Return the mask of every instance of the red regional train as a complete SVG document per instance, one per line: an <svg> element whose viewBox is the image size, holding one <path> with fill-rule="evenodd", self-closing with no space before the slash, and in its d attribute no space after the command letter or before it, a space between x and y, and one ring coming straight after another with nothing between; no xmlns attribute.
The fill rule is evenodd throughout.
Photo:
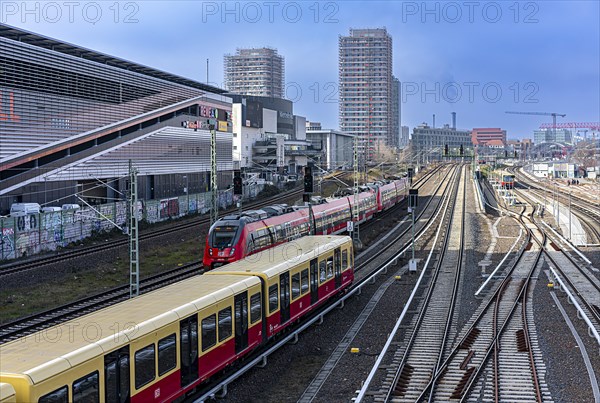
<svg viewBox="0 0 600 403"><path fill-rule="evenodd" d="M276 336L290 325L346 290L354 280L352 240L346 236L307 236L202 275L193 277L7 343L0 344L0 401L23 403L92 403L107 402L134 403L182 401L199 390L219 372L250 354Z"/></svg>
<svg viewBox="0 0 600 403"><path fill-rule="evenodd" d="M359 212L358 217L353 217L354 207L354 196L347 196L335 199L326 203L314 205L308 208L264 218L253 216L246 213L226 216L220 219L210 228L206 241L203 258L204 269L209 270L239 260L247 256L277 245L309 234L318 235L339 234L345 232L348 220L361 223L370 219L377 213L388 209L403 200L406 196L409 186L407 180L403 178L382 185L378 184L362 188L363 190L358 196Z"/></svg>

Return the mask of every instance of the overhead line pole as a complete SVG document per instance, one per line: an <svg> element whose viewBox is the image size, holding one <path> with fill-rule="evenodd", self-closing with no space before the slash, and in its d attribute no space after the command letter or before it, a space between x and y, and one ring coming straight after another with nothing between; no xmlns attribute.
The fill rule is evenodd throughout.
<svg viewBox="0 0 600 403"><path fill-rule="evenodd" d="M218 219L218 194L217 171L216 144L216 130L214 124L210 124L209 126L211 134L211 200L211 209L210 211L211 225L215 223Z"/></svg>
<svg viewBox="0 0 600 403"><path fill-rule="evenodd" d="M132 298L139 295L139 246L137 202L138 198L137 191L137 169L133 167L132 160L129 160L129 174L130 188L128 200L129 225L130 249L130 298Z"/></svg>

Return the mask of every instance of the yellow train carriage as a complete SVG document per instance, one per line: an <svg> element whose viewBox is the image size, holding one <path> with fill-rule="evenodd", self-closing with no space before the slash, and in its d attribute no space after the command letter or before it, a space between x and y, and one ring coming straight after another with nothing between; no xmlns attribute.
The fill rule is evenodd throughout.
<svg viewBox="0 0 600 403"><path fill-rule="evenodd" d="M169 401L184 394L252 348L247 339L249 326L261 327L260 317L262 306L253 307L254 314L251 319L249 302L251 295L258 295L258 300L262 300L260 279L252 276L198 276L127 301L14 341L0 345L0 382L12 384L18 402L129 402ZM1 391L10 402L9 386Z"/></svg>
<svg viewBox="0 0 600 403"><path fill-rule="evenodd" d="M5 383L0 383L0 403L16 403L16 393L12 385Z"/></svg>
<svg viewBox="0 0 600 403"><path fill-rule="evenodd" d="M270 337L300 317L348 287L354 279L353 266L353 252L352 241L348 236L306 236L270 249L265 250L242 260L207 272L204 276L237 275L254 275L260 277L263 282L264 305L267 309L265 326L266 336Z"/></svg>

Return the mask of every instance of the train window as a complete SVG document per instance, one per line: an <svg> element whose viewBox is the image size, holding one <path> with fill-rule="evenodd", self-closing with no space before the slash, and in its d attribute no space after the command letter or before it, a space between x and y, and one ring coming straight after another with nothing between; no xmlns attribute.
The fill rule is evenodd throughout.
<svg viewBox="0 0 600 403"><path fill-rule="evenodd" d="M65 384L65 386L58 389L39 398L38 403L68 403L68 388Z"/></svg>
<svg viewBox="0 0 600 403"><path fill-rule="evenodd" d="M161 376L168 372L176 367L177 361L176 334L172 334L158 341L158 375Z"/></svg>
<svg viewBox="0 0 600 403"><path fill-rule="evenodd" d="M320 283L323 283L326 279L326 262L327 261L323 260L319 262L319 273Z"/></svg>
<svg viewBox="0 0 600 403"><path fill-rule="evenodd" d="M278 286L279 285L275 284L269 287L269 312L272 313L278 309Z"/></svg>
<svg viewBox="0 0 600 403"><path fill-rule="evenodd" d="M343 250L342 253L342 270L346 270L348 267L348 252L347 250Z"/></svg>
<svg viewBox="0 0 600 403"><path fill-rule="evenodd" d="M232 307L227 307L219 311L218 315L219 327L218 332L219 342L223 341L232 335Z"/></svg>
<svg viewBox="0 0 600 403"><path fill-rule="evenodd" d="M308 269L304 269L301 273L301 293L303 294L307 292L309 288L309 271Z"/></svg>
<svg viewBox="0 0 600 403"><path fill-rule="evenodd" d="M333 277L333 256L332 256L327 259L327 278L329 278Z"/></svg>
<svg viewBox="0 0 600 403"><path fill-rule="evenodd" d="M339 248L334 251L334 263L336 273L341 271L341 263L340 250Z"/></svg>
<svg viewBox="0 0 600 403"><path fill-rule="evenodd" d="M297 298L300 294L300 273L297 273L292 276L292 299L293 299Z"/></svg>
<svg viewBox="0 0 600 403"><path fill-rule="evenodd" d="M214 314L207 317L202 320L202 351L204 351L216 344L216 315Z"/></svg>
<svg viewBox="0 0 600 403"><path fill-rule="evenodd" d="M251 319L251 323L254 323L261 319L262 313L261 294L260 292L251 296L250 303Z"/></svg>
<svg viewBox="0 0 600 403"><path fill-rule="evenodd" d="M73 403L81 402L90 403L99 402L99 371L94 372L74 381L72 386L73 394Z"/></svg>
<svg viewBox="0 0 600 403"><path fill-rule="evenodd" d="M135 387L138 389L152 381L155 377L155 344L151 344L135 352Z"/></svg>

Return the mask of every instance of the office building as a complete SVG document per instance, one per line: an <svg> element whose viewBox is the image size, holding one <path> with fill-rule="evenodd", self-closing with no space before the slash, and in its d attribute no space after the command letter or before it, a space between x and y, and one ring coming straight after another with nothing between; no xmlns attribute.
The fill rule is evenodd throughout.
<svg viewBox="0 0 600 403"><path fill-rule="evenodd" d="M471 140L471 130L457 130L455 126L455 118L453 113L453 125L446 124L439 128L434 128L429 126L425 123L413 129L411 144L412 145L413 157L418 157L418 161L422 161L441 158L444 152L446 146L448 146L449 155L459 156L460 152L460 148L462 145L464 155L471 155L473 151L473 146Z"/></svg>
<svg viewBox="0 0 600 403"><path fill-rule="evenodd" d="M499 128L474 128L472 131L472 141L473 145L482 147L489 146L496 146L500 143L502 146L506 145L507 138L506 137L506 131Z"/></svg>
<svg viewBox="0 0 600 403"><path fill-rule="evenodd" d="M572 144L572 138L571 131L567 129L554 129L551 128L547 129L540 129L534 131L534 143L537 145L544 143L559 143Z"/></svg>

